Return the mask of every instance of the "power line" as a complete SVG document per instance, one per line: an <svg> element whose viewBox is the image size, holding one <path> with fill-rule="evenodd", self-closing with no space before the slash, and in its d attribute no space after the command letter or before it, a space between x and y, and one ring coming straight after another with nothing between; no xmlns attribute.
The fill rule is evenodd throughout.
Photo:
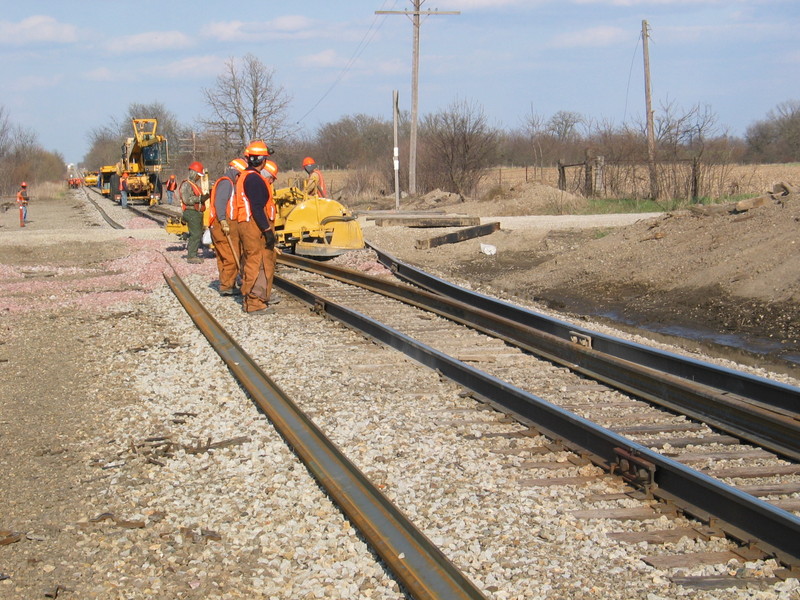
<svg viewBox="0 0 800 600"><path fill-rule="evenodd" d="M298 119L297 124L301 122L319 106L322 102L339 83L374 38L385 20L385 15L382 19L376 14L367 30L355 50L353 54L341 71L338 76L319 99L303 116ZM393 0L391 8L396 4L397 0ZM377 28L373 29L380 19L380 23ZM385 5L388 0L385 0L383 4Z"/></svg>

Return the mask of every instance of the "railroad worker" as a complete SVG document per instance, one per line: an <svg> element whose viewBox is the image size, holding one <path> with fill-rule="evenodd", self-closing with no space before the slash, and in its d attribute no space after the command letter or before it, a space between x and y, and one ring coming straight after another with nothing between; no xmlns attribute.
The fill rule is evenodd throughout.
<svg viewBox="0 0 800 600"><path fill-rule="evenodd" d="M187 178L182 181L178 190L183 212L182 217L188 226L189 234L187 245L187 262L194 264L202 263L202 258L198 257L198 253L203 233L203 216L205 209L205 202L208 194L203 194L200 184L200 179L204 173L204 167L200 162L196 161L189 164Z"/></svg>
<svg viewBox="0 0 800 600"><path fill-rule="evenodd" d="M308 177L305 181L303 190L305 194L312 196L327 198L328 196L326 186L321 172L315 161L312 157L305 157L302 162L302 166L308 175Z"/></svg>
<svg viewBox="0 0 800 600"><path fill-rule="evenodd" d="M167 204L172 205L174 201L174 193L177 188L177 182L176 177L173 173L168 179L165 187L167 194Z"/></svg>
<svg viewBox="0 0 800 600"><path fill-rule="evenodd" d="M27 209L29 201L27 190L27 183L23 181L20 185L20 188L16 195L16 202L19 208L20 227L24 227L27 222Z"/></svg>
<svg viewBox="0 0 800 600"><path fill-rule="evenodd" d="M128 173L124 172L120 178L119 187L121 207L126 208L128 200L128 190L129 192L128 183Z"/></svg>
<svg viewBox="0 0 800 600"><path fill-rule="evenodd" d="M270 197L265 209L267 218L274 233L275 230L275 222L277 215L277 207L274 198L274 187L279 171L278 164L271 160L267 160L264 164L262 174L267 184ZM270 271L274 275L278 253L281 251L273 245L273 249L266 248L266 260L271 262L271 266L266 266L264 271ZM279 294L273 290L270 285L270 293L268 293L268 304L273 305L279 303L281 299Z"/></svg>
<svg viewBox="0 0 800 600"><path fill-rule="evenodd" d="M269 186L261 173L270 151L263 141L255 141L248 145L244 152L248 167L240 174L235 184L235 196L234 200L242 249L242 280L243 310L250 315L271 314L274 310L268 307L268 300L271 293L274 261L269 253L274 252L275 240L274 231L265 211L271 199Z"/></svg>
<svg viewBox="0 0 800 600"><path fill-rule="evenodd" d="M219 295L224 296L234 295L237 291L236 286L237 279L240 275L240 257L241 253L238 226L235 217L234 210L235 206L234 201L235 182L241 172L248 168L245 159L237 158L230 162L222 177L216 181L211 191L209 206L209 225L216 256L219 276Z"/></svg>

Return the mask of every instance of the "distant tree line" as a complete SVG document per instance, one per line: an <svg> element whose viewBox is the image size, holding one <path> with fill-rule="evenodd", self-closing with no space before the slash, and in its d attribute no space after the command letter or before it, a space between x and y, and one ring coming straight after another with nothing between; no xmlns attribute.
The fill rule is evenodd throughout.
<svg viewBox="0 0 800 600"><path fill-rule="evenodd" d="M57 181L66 178L66 167L63 156L57 152L47 151L40 144L35 133L14 123L5 107L0 106L0 195L7 196L16 192L21 182L25 181L31 184L47 181Z"/></svg>
<svg viewBox="0 0 800 600"><path fill-rule="evenodd" d="M264 139L275 151L274 157L282 170L298 169L303 156L312 155L324 169L348 169L347 193L389 193L394 189L392 160L393 128L392 119L355 113L318 127L315 132L299 132L287 121L291 97L276 81L274 72L251 53L240 59L230 58L212 88L202 90L209 113L193 125L184 125L160 103L130 105L126 116L90 131L91 147L82 164L87 170L118 162L123 140L131 135L130 118L158 117L160 131L170 142L170 171L181 172L192 160L201 159L213 176L252 139ZM563 110L549 116L530 111L516 128L506 129L491 124L479 103L457 99L444 109L420 117L417 153L417 187L420 194L437 188L465 196L474 194L487 169L498 166L521 166L545 169L560 163L579 163L589 156L603 156L612 186L623 187L623 165L643 163L648 156L645 123L617 124L589 119L578 113ZM656 156L660 165L720 165L800 161L800 101L791 101L779 105L763 119L749 127L743 139L727 134L710 108L699 105L684 109L669 101L655 111ZM408 179L410 115L402 113L399 124L401 189Z"/></svg>

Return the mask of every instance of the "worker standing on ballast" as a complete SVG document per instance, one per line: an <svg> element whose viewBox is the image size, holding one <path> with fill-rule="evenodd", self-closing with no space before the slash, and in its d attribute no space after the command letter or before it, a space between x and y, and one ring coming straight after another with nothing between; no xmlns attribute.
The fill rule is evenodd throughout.
<svg viewBox="0 0 800 600"><path fill-rule="evenodd" d="M204 173L204 166L196 161L189 164L187 177L179 186L179 195L183 212L182 217L187 224L189 232L187 244L187 262L194 264L202 263L202 258L198 257L198 253L203 233L203 214L205 210L205 201L208 195L203 193L200 183L200 179Z"/></svg>
<svg viewBox="0 0 800 600"><path fill-rule="evenodd" d="M271 199L270 191L266 181L261 172L270 153L266 144L262 141L254 141L248 145L244 152L248 168L240 174L235 184L235 196L234 200L242 249L242 280L243 310L250 315L261 315L273 313L273 309L267 307L272 285L273 263L267 253L274 252L275 242L275 233L265 211Z"/></svg>
<svg viewBox="0 0 800 600"><path fill-rule="evenodd" d="M302 162L303 168L309 176L305 181L303 190L306 195L327 198L328 196L326 186L321 172L313 157L305 157Z"/></svg>
<svg viewBox="0 0 800 600"><path fill-rule="evenodd" d="M177 188L177 182L176 178L173 173L168 179L165 187L167 194L167 204L172 205L174 201L174 193Z"/></svg>
<svg viewBox="0 0 800 600"><path fill-rule="evenodd" d="M27 222L27 209L29 201L27 190L27 183L23 181L20 185L20 188L16 195L16 202L19 208L20 223L20 227L24 227Z"/></svg>
<svg viewBox="0 0 800 600"><path fill-rule="evenodd" d="M119 187L121 207L125 208L127 207L129 187L128 186L128 173L124 172L121 177L119 183Z"/></svg>
<svg viewBox="0 0 800 600"><path fill-rule="evenodd" d="M236 294L236 281L240 273L240 241L234 201L235 183L240 173L248 167L245 159L237 158L230 162L222 177L216 181L211 191L209 206L209 226L216 256L219 276L219 295L224 296L230 296Z"/></svg>
<svg viewBox="0 0 800 600"><path fill-rule="evenodd" d="M271 160L266 160L262 171L262 175L266 181L270 197L265 209L266 215L271 228L274 232L274 226L277 215L277 206L274 200L274 187L279 171L278 164ZM272 289L272 285L279 249L273 245L272 249L266 247L265 254L265 272L270 273L268 278L269 286L267 292L268 304L273 305L279 303L281 299L279 295Z"/></svg>

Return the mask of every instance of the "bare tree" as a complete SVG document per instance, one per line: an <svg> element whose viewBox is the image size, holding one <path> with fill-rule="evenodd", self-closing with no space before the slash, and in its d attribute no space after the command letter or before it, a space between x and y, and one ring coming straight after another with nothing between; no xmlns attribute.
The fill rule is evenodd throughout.
<svg viewBox="0 0 800 600"><path fill-rule="evenodd" d="M206 102L211 111L211 116L200 121L210 130L218 135L233 152L240 151L251 141L262 138L269 144L280 144L287 136L289 132L286 122L286 114L290 98L282 87L275 81L274 70L269 68L254 55L248 53L239 63L233 57L226 61L224 71L217 78L215 87L203 90Z"/></svg>
<svg viewBox="0 0 800 600"><path fill-rule="evenodd" d="M492 165L496 157L499 136L497 130L489 126L483 109L479 105L462 101L455 101L445 110L425 117L422 122L420 138L422 142L421 163L418 172L418 183L429 189L440 187L463 197L474 192L483 175L486 168Z"/></svg>
<svg viewBox="0 0 800 600"><path fill-rule="evenodd" d="M570 141L579 136L578 126L585 122L584 117L578 113L569 111L557 111L550 119L547 123L547 129L552 134L560 141Z"/></svg>

